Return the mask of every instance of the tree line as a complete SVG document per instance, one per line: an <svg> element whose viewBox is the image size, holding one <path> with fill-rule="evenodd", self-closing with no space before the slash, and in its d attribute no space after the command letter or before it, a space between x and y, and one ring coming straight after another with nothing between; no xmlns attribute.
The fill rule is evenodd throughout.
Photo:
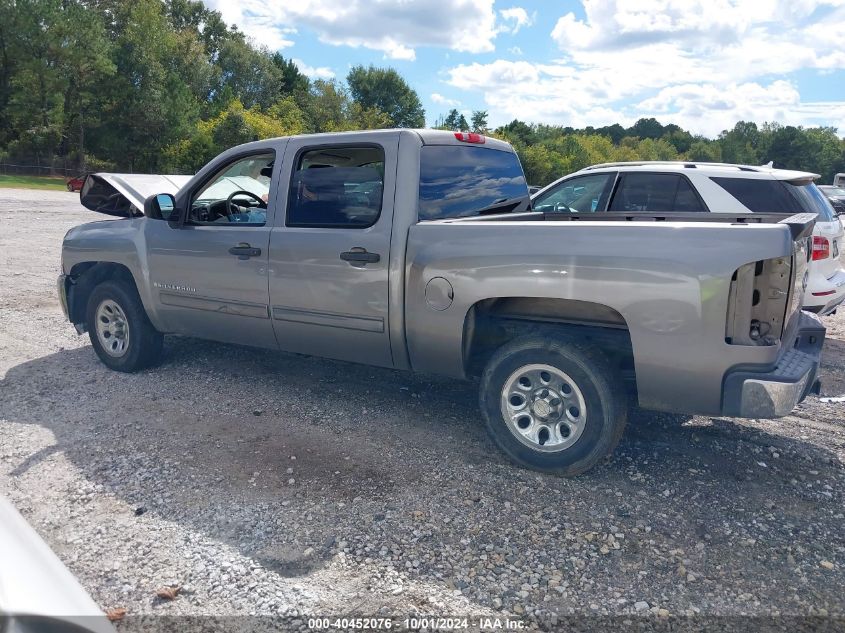
<svg viewBox="0 0 845 633"><path fill-rule="evenodd" d="M291 59L252 42L246 33L226 24L220 14L198 0L0 0L0 162L74 168L78 170L192 173L224 149L250 140L303 133L398 127L425 127L425 113L418 95L395 69L355 66L343 80L308 79ZM693 134L674 124L663 125L653 118L642 118L629 128L619 125L579 128L514 121L490 130L487 111L463 112L453 109L437 118L435 128L491 134L512 143L520 155L529 183L541 185L593 163L631 160L690 160L773 165L819 173L829 183L835 173L845 171L845 144L833 127L808 128L742 121L713 139Z"/></svg>
<svg viewBox="0 0 845 633"><path fill-rule="evenodd" d="M653 118L643 118L627 129L617 124L604 127L576 129L562 126L532 125L516 120L495 130L495 134L511 142L519 153L530 184L544 185L563 175L590 165L606 162L650 160L681 160L762 165L772 163L774 167L814 172L821 175L820 182L831 183L834 173L845 172L845 143L833 127L808 128L770 123L759 125L753 122L740 121L714 139L692 134L673 124L663 125Z"/></svg>
<svg viewBox="0 0 845 633"><path fill-rule="evenodd" d="M424 127L426 117L418 96L394 69L352 67L345 81L308 79L293 61L254 43L235 26L227 26L219 13L194 0L0 0L0 152L0 161L44 165L67 165L96 170L192 173L223 149L256 139L300 133L393 127Z"/></svg>

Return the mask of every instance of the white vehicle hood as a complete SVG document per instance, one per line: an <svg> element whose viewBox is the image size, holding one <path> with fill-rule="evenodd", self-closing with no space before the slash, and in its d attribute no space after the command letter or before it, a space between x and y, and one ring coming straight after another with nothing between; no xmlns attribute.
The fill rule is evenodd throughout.
<svg viewBox="0 0 845 633"><path fill-rule="evenodd" d="M142 215L145 198L152 195L162 193L176 194L193 176L183 175L121 174L104 173L95 173L87 176L80 193L80 202L87 208L97 212L124 217Z"/></svg>
<svg viewBox="0 0 845 633"><path fill-rule="evenodd" d="M94 602L72 574L8 500L0 496L0 588L0 624L7 622L5 630L24 633L46 630L61 630L98 633L114 633L114 629L106 618L101 608ZM55 628L46 627L45 622L51 622Z"/></svg>

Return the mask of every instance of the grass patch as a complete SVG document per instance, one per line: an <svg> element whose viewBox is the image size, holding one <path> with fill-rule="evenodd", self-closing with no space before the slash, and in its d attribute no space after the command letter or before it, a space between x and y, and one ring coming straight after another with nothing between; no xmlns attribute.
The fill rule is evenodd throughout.
<svg viewBox="0 0 845 633"><path fill-rule="evenodd" d="M65 178L59 177L26 176L14 175L4 175L0 174L0 188L17 188L47 190L66 190Z"/></svg>

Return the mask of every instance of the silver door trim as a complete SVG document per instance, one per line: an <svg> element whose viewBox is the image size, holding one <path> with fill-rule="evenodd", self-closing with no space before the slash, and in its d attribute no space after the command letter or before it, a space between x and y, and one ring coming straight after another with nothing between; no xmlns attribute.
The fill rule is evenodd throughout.
<svg viewBox="0 0 845 633"><path fill-rule="evenodd" d="M283 321L363 331L377 333L385 333L384 319L376 317L369 317L318 311L312 311L282 306L272 306L273 319Z"/></svg>
<svg viewBox="0 0 845 633"><path fill-rule="evenodd" d="M268 304L262 304L230 301L217 298L192 296L167 292L160 292L160 302L166 305L200 310L236 316L250 317L264 319L269 319Z"/></svg>

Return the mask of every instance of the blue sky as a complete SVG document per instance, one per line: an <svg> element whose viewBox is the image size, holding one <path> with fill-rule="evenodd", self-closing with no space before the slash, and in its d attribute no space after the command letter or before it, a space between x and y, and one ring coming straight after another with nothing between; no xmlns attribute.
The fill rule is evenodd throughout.
<svg viewBox="0 0 845 633"><path fill-rule="evenodd" d="M462 111L487 110L493 127L516 118L526 121L576 126L632 123L645 115L713 137L739 120L770 121L808 126L831 125L845 135L845 0L566 0L562 2L478 0L258 0L205 0L258 43L292 58L312 77L344 79L350 67L359 64L395 67L423 99L429 125L453 106Z"/></svg>

